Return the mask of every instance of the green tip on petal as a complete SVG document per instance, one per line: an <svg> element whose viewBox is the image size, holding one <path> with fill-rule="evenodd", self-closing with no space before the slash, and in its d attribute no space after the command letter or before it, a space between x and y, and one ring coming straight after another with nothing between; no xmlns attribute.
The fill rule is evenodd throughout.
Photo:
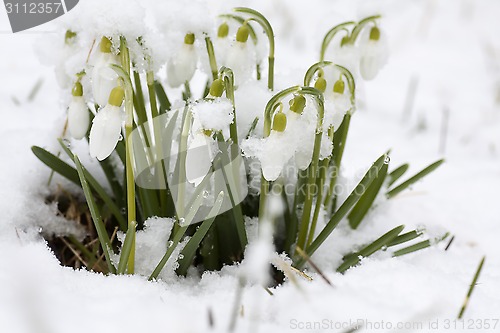
<svg viewBox="0 0 500 333"><path fill-rule="evenodd" d="M112 44L111 40L104 36L101 38L100 47L100 51L103 53L111 53L111 50Z"/></svg>
<svg viewBox="0 0 500 333"><path fill-rule="evenodd" d="M186 34L184 39L184 43L188 45L193 45L195 40L195 35L193 33L189 33L187 34Z"/></svg>
<svg viewBox="0 0 500 333"><path fill-rule="evenodd" d="M221 24L218 29L218 37L221 38L226 38L228 35L229 31L229 27L227 23L225 22Z"/></svg>
<svg viewBox="0 0 500 333"><path fill-rule="evenodd" d="M286 128L287 120L285 113L279 112L277 113L276 113L273 119L272 129L275 131L280 132L284 132Z"/></svg>
<svg viewBox="0 0 500 333"><path fill-rule="evenodd" d="M306 104L306 100L305 96L301 95L296 95L290 102L290 110L296 113L301 114Z"/></svg>
<svg viewBox="0 0 500 333"><path fill-rule="evenodd" d="M343 94L345 91L345 84L343 80L341 79L340 79L336 81L333 88L333 92L336 93Z"/></svg>
<svg viewBox="0 0 500 333"><path fill-rule="evenodd" d="M327 82L326 81L322 76L318 77L315 83L314 87L323 93L326 91Z"/></svg>
<svg viewBox="0 0 500 333"><path fill-rule="evenodd" d="M236 40L239 42L246 43L248 39L249 35L249 30L246 24L242 24L244 25L240 26L237 32L236 36Z"/></svg>
<svg viewBox="0 0 500 333"><path fill-rule="evenodd" d="M380 31L378 27L375 26L371 28L369 39L374 41L378 41L380 38Z"/></svg>
<svg viewBox="0 0 500 333"><path fill-rule="evenodd" d="M77 36L76 32L70 31L72 30L67 30L65 34L65 43L67 44L71 42L71 40Z"/></svg>
<svg viewBox="0 0 500 333"><path fill-rule="evenodd" d="M125 95L124 90L122 87L118 86L114 88L113 88L111 92L108 100L108 104L119 107L122 105L124 98Z"/></svg>
<svg viewBox="0 0 500 333"><path fill-rule="evenodd" d="M83 88L81 83L76 81L72 89L72 95L76 97L83 96Z"/></svg>
<svg viewBox="0 0 500 333"><path fill-rule="evenodd" d="M210 88L210 95L214 96L215 97L221 97L224 91L225 85L224 87L224 83L221 79L217 79L213 81Z"/></svg>

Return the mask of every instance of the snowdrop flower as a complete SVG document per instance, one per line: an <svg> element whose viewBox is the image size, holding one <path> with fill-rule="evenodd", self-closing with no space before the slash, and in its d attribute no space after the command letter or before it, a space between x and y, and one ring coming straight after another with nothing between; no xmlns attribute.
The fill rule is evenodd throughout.
<svg viewBox="0 0 500 333"><path fill-rule="evenodd" d="M361 76L366 80L372 80L378 73L382 67L386 64L388 56L388 47L386 39L382 36L379 28L375 26L371 28L369 34L366 34L362 40L360 46L360 58L359 63Z"/></svg>
<svg viewBox="0 0 500 333"><path fill-rule="evenodd" d="M334 69L332 71L328 71L326 75L331 79L327 82L324 73L320 72L314 87L324 93L325 101L325 109L324 130L328 130L328 127L333 126L336 130L342 122L345 114L352 106L351 99L351 93L345 86L345 82L342 78L342 74L338 70ZM328 83L329 82L335 82L332 87ZM337 76L338 80L332 80Z"/></svg>
<svg viewBox="0 0 500 333"><path fill-rule="evenodd" d="M286 149L282 149L281 154L267 154L261 158L262 172L265 179L269 181L275 181L281 173L284 165L289 159L289 158L286 153ZM270 135L265 140L266 145L285 148L286 146L286 138L285 131L287 124L287 116L281 111L274 115L272 123L272 129Z"/></svg>
<svg viewBox="0 0 500 333"><path fill-rule="evenodd" d="M314 134L312 131L311 135L313 140L306 140L298 144L296 148L295 157L295 163L297 167L301 170L305 170L309 165L312 159L313 149ZM290 102L290 110L292 111L289 116L290 120L290 127L295 130L299 130L303 129L303 125L300 121L300 118L304 109L306 105L306 100L305 96L301 95L296 95Z"/></svg>
<svg viewBox="0 0 500 333"><path fill-rule="evenodd" d="M112 153L121 137L122 121L121 107L124 97L124 91L122 87L117 86L110 92L108 104L98 112L93 121L93 124L90 133L90 138L89 147L91 156L96 158L101 161L108 157Z"/></svg>
<svg viewBox="0 0 500 333"><path fill-rule="evenodd" d="M359 54L358 50L353 43L350 43L349 36L345 36L342 40L340 44L333 48L333 59L335 63L342 66L346 68L355 76L358 70L359 58Z"/></svg>
<svg viewBox="0 0 500 333"><path fill-rule="evenodd" d="M111 53L112 42L106 37L102 37L96 62L92 72L92 86L94 101L101 106L106 105L112 89L118 85L118 76L115 72L109 65L112 64L118 64L118 57Z"/></svg>
<svg viewBox="0 0 500 333"><path fill-rule="evenodd" d="M197 187L208 173L215 157L214 146L217 142L211 137L212 132L209 130L203 130L196 120L193 123L193 129L198 128L192 131L192 135L187 148L186 157L186 177L188 181Z"/></svg>
<svg viewBox="0 0 500 333"><path fill-rule="evenodd" d="M247 45L249 34L249 30L246 24L243 24L238 30L236 36L236 41L229 51L226 61L226 67L230 68L233 72L236 86L241 84L248 80L251 77L253 69L253 61L251 53Z"/></svg>
<svg viewBox="0 0 500 333"><path fill-rule="evenodd" d="M213 81L209 91L209 99L194 104L191 111L194 117L193 124L191 130L191 135L186 154L186 179L197 187L209 171L218 149L216 140L212 139L213 132L225 132L234 119L233 108L232 103L227 99L222 97L224 90L224 83L220 78Z"/></svg>
<svg viewBox="0 0 500 333"><path fill-rule="evenodd" d="M83 138L87 132L89 125L90 120L89 113L88 109L83 96L83 88L80 82L76 82L73 88L72 93L72 99L69 105L68 110L68 127L70 135L74 138L78 140Z"/></svg>
<svg viewBox="0 0 500 333"><path fill-rule="evenodd" d="M174 88L190 81L196 71L198 58L196 50L194 46L195 36L192 32L185 35L183 47L167 62L167 80L169 85Z"/></svg>
<svg viewBox="0 0 500 333"><path fill-rule="evenodd" d="M227 56L229 52L230 48L230 42L228 37L229 29L228 24L224 22L219 26L218 30L217 37L214 41L214 47L216 55L216 59L217 59L219 63L225 65L226 63Z"/></svg>

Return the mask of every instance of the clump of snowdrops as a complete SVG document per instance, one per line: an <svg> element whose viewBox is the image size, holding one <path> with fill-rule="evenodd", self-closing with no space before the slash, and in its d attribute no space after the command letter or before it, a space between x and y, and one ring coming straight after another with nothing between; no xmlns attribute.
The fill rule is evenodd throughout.
<svg viewBox="0 0 500 333"><path fill-rule="evenodd" d="M311 65L302 82L280 91L274 91L275 46L272 26L262 14L249 8L235 8L233 12L217 17L217 28L201 33L183 31L184 38L169 56L164 73L155 72L151 67L151 52L148 40L138 35L134 40L120 35L97 36L92 45L82 45L77 31L67 31L64 45L89 54L91 59L81 63L81 70L69 79L72 87L66 126L60 140L61 152L52 153L35 145L32 150L39 159L53 170L82 188L93 223L92 232L100 245L68 236L69 244L90 270L103 258L106 264L98 269L107 273L135 274L136 234L149 218L160 217L172 222L168 244L148 244L167 249L162 259L150 269L149 278L156 279L169 260L177 263L173 266L179 275L186 275L190 267L196 267L198 272L220 269L224 265L240 262L244 257L250 239L266 237L273 246L268 261L286 274L301 269L345 218L352 229L357 229L379 195L393 198L443 163L439 161L401 182L408 168L408 163L389 171L390 160L387 152L381 154L350 193L340 200L338 181L350 123L356 111L356 80L373 80L387 62L388 48L385 32L380 28L380 16L368 17L358 22L347 22L336 26L326 33L319 54L318 62ZM401 224L381 235L373 235L373 241L346 254L337 271L343 272L378 251L389 251L396 257L431 246L436 239L417 240L424 230L406 230ZM256 110L256 116L249 122L239 121L241 106L235 96L244 84L266 82L269 98L265 108ZM89 156L98 161L107 179L107 184L98 181L70 148L72 140L87 140ZM200 83L197 73L206 78L202 96L194 96L192 87ZM261 49L267 50L267 58L257 55ZM122 236L118 242L113 235L116 229ZM180 90L182 98L173 98ZM262 29L266 35L255 32Z"/></svg>

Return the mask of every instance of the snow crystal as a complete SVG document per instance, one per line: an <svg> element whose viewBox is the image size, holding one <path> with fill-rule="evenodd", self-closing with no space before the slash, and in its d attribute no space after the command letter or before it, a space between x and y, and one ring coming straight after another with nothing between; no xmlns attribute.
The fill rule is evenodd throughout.
<svg viewBox="0 0 500 333"><path fill-rule="evenodd" d="M233 108L231 103L228 99L224 98L218 98L212 101L207 100L199 102L193 105L191 109L194 115L194 119L200 122L201 126L205 129L209 129L217 131L221 131L226 129L233 121Z"/></svg>

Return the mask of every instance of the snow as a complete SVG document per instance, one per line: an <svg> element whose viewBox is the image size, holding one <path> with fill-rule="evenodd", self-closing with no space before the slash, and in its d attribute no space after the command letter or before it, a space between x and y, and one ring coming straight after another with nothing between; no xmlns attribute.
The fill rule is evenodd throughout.
<svg viewBox="0 0 500 333"><path fill-rule="evenodd" d="M467 331L461 328L445 329L446 320L455 320L481 256L487 256L484 268L465 314L466 319L496 319L500 311L500 244L500 209L497 191L500 186L499 152L500 132L500 106L498 102L499 62L500 44L497 39L499 2L492 0L479 2L470 0L455 1L437 0L403 2L392 0L365 2L318 0L314 2L264 1L238 1L230 4L252 6L266 15L274 27L276 35L276 88L280 89L302 81L305 70L317 60L323 33L336 23L373 14L373 7L382 10L384 31L388 34L391 53L388 63L373 81L360 83L363 99L352 119L340 185L347 193L377 157L392 147L391 167L410 161L410 175L442 156L447 163L412 189L391 200L377 199L377 209L371 212L357 231L350 231L345 220L312 258L335 286L329 286L312 270L306 272L315 279L311 281L297 275L295 280L272 290L272 297L258 284L245 284L242 297L242 316L238 316L236 331L286 332L327 320L330 326L303 331L345 331L341 324L362 319L368 329L372 323L390 322L422 323L423 329L414 331L431 331L429 324L438 322L437 331ZM0 111L2 118L0 125L0 212L0 332L78 332L101 331L117 332L158 331L187 332L224 332L229 324L241 271L245 264L207 273L200 279L190 275L184 279L167 273L162 281L150 282L144 276L107 276L61 267L39 233L39 228L59 233L62 221L54 216L53 206L44 205L44 197L59 187L78 193L75 187L56 175L49 190L46 186L50 171L31 154L30 146L36 144L57 152L58 143L54 140L62 131L66 101L61 93L52 68L41 66L33 47L36 41L55 40L63 35L51 23L24 33L11 35L4 10L0 12L0 41L3 51L0 64ZM411 255L391 259L385 252L363 260L362 265L339 275L335 270L344 254L400 224L410 228L425 227L429 236L434 237L448 231L456 237L448 252L443 250L444 243ZM112 35L118 31L136 36L145 29L136 18L142 16L139 2L123 1L112 9L119 15L132 15L130 20L101 19ZM155 258L165 248L145 249L147 243L155 240L161 243L168 236L159 221L151 221L151 226L141 234L144 252ZM81 21L91 19L96 1L85 0L70 12ZM84 143L72 142L83 162L102 180L98 165L90 159ZM408 86L413 76L418 78L415 102L408 117L404 117ZM245 123L250 124L265 104L267 91L258 91L255 96L255 107ZM450 110L445 152L439 149L444 109ZM236 91L237 108L250 109L254 98ZM26 98L31 88L40 77L44 80L39 93L31 103ZM208 19L197 14L200 20L189 27L202 29ZM85 26L89 35L102 33L95 26ZM173 42L156 38L160 49ZM214 328L209 327L209 312L213 318ZM111 0L101 8L118 3ZM162 20L162 12L155 13ZM84 8L89 11L78 15Z"/></svg>

